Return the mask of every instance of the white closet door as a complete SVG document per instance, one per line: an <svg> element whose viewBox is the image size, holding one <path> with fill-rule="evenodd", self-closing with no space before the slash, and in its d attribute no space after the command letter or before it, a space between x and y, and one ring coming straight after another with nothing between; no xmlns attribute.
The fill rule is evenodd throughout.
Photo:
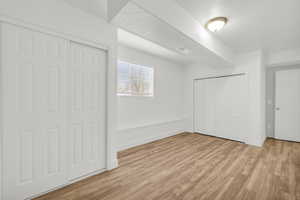
<svg viewBox="0 0 300 200"><path fill-rule="evenodd" d="M247 126L248 106L248 89L246 76L228 76L230 77L204 79L195 81L194 96L195 96L194 105L194 126L195 132L240 141L245 141L245 137L244 133Z"/></svg>
<svg viewBox="0 0 300 200"><path fill-rule="evenodd" d="M242 75L240 76L231 76L224 78L220 78L216 80L218 83L218 87L216 95L216 132L218 137L230 139L244 142L246 137L245 132L247 130L248 112L248 90L246 76Z"/></svg>
<svg viewBox="0 0 300 200"><path fill-rule="evenodd" d="M2 28L2 72L1 76L3 88L3 193L5 200L21 200L34 195L39 194L66 182L66 133L65 84L64 84L66 65L66 54L67 42L61 39L11 25L3 24Z"/></svg>
<svg viewBox="0 0 300 200"><path fill-rule="evenodd" d="M75 179L105 168L106 166L105 160L106 156L106 134L105 119L106 111L105 107L106 97L105 99L106 83L105 79L107 60L106 62L107 55L105 51L76 43L71 42L71 62L69 68L69 89L70 93L69 116L70 121L69 122L69 144L71 154L70 157L70 179Z"/></svg>
<svg viewBox="0 0 300 200"><path fill-rule="evenodd" d="M201 133L211 135L216 135L215 126L215 109L216 93L215 93L217 86L215 80L211 79L205 79L203 80L196 80L195 83L195 87L194 91L195 99L194 103L195 107L194 112L195 117L194 121L195 125L195 131Z"/></svg>

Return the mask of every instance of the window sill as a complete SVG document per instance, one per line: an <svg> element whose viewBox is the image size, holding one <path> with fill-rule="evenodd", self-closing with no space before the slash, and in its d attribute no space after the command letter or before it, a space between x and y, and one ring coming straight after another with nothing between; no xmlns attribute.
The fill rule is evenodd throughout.
<svg viewBox="0 0 300 200"><path fill-rule="evenodd" d="M147 96L133 95L123 95L117 94L117 97L124 98L129 98L144 99L153 99L156 97L154 96Z"/></svg>

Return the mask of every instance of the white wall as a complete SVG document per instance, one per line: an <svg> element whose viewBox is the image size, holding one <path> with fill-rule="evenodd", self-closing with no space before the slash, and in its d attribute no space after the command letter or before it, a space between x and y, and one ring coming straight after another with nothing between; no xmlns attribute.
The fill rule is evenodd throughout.
<svg viewBox="0 0 300 200"><path fill-rule="evenodd" d="M194 65L189 66L186 71L185 90L185 106L186 130L193 132L193 80L196 78L200 78L212 76L225 75L239 73L246 73L248 81L245 84L245 88L249 88L249 115L244 116L249 122L247 127L245 127L245 131L246 143L254 145L261 146L265 138L265 94L265 83L264 79L265 67L262 52L258 51L247 54L240 55L236 61L236 67L212 67L200 64Z"/></svg>
<svg viewBox="0 0 300 200"><path fill-rule="evenodd" d="M142 65L149 66L154 68L154 97L127 97L122 96L118 98L118 105L119 109L118 114L118 123L117 146L119 150L158 139L184 131L183 126L183 95L184 73L184 67L166 60L128 47L120 46L118 52L119 60Z"/></svg>

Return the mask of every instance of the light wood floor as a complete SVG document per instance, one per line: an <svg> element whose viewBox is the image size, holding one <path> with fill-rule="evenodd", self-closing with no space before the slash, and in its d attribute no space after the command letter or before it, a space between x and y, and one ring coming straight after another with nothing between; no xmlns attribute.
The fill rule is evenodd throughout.
<svg viewBox="0 0 300 200"><path fill-rule="evenodd" d="M119 168L87 179L39 198L36 200L153 200L245 200L295 200L300 199L300 143L287 142L269 139L265 143L263 149L227 140L196 134L185 133L155 142L130 149L119 153Z"/></svg>

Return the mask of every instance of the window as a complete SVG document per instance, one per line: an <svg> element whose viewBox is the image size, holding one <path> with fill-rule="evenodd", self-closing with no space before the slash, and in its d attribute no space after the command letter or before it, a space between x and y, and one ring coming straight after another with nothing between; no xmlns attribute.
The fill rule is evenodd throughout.
<svg viewBox="0 0 300 200"><path fill-rule="evenodd" d="M118 95L123 96L147 96L152 97L153 95L153 76L154 72L153 68L134 64L127 63L125 62L119 61L118 64Z"/></svg>

